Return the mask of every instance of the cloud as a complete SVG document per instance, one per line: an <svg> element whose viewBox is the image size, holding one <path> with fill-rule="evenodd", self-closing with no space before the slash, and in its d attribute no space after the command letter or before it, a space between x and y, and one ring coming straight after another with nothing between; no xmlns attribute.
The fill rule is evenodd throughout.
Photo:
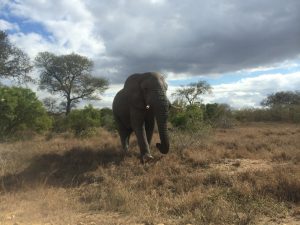
<svg viewBox="0 0 300 225"><path fill-rule="evenodd" d="M11 23L5 20L1 19L0 20L0 30L5 30L3 31L10 30L19 30L19 26L15 23Z"/></svg>
<svg viewBox="0 0 300 225"><path fill-rule="evenodd" d="M97 1L87 0L67 0L55 1L33 0L12 1L2 0L0 4L0 29L14 31L9 33L10 38L15 45L21 48L34 58L38 52L49 51L58 54L66 54L74 52L90 57L95 63L94 75L108 78L113 86L106 92L103 101L92 103L109 106L117 89L130 74L138 72L157 71L167 74L169 79L185 80L190 77L211 76L228 73L235 73L241 77L246 73L256 73L261 75L255 78L246 78L227 84L214 85L214 95L206 98L210 102L225 102L235 107L252 106L258 106L260 101L268 94L282 90L296 90L299 86L299 73L282 74L263 74L266 71L285 65L287 70L300 59L300 47L299 43L300 31L300 1L296 0L258 0L246 1L228 0L224 1L214 0L126 0ZM170 92L177 86L170 86Z"/></svg>
<svg viewBox="0 0 300 225"><path fill-rule="evenodd" d="M242 79L236 82L231 83L227 84L213 85L213 95L208 95L204 97L205 102L210 102L225 103L235 108L252 107L260 107L260 102L270 94L281 91L294 91L299 90L300 82L300 72L294 72L296 73L284 74L272 74L262 75L255 77Z"/></svg>
<svg viewBox="0 0 300 225"><path fill-rule="evenodd" d="M120 69L125 74L151 70L171 72L175 74L184 73L192 75L205 75L235 71L261 66L271 65L282 61L299 57L300 49L299 41L300 29L298 25L300 5L299 1L291 1L283 2L278 0L256 1L247 2L241 1L184 1L175 0L171 1L165 1L160 4L153 4L149 1L126 1L126 5L123 1L98 2L87 6L93 15L99 15L95 18L99 26L97 32L102 35L107 50L106 54L113 58L119 59Z"/></svg>
<svg viewBox="0 0 300 225"><path fill-rule="evenodd" d="M24 49L33 57L37 51L51 51L58 54L67 54L73 52L79 53L92 58L104 52L105 51L105 47L99 35L94 32L94 18L86 8L83 2L79 0L68 0L52 2L48 1L23 0L25 1L13 1L7 4L12 15L23 18L23 23L28 27L38 24L45 30L39 33L33 31L29 32L25 29L13 35L12 34L15 44ZM24 45L31 41L31 45Z"/></svg>
<svg viewBox="0 0 300 225"><path fill-rule="evenodd" d="M45 51L50 51L59 52L63 53L62 49L60 48L56 45L52 43L47 41L44 37L39 34L35 33L29 33L25 34L21 32L19 32L10 35L10 39L15 45L19 47L33 58L34 57L40 52Z"/></svg>
<svg viewBox="0 0 300 225"><path fill-rule="evenodd" d="M288 0L242 1L230 0L226 1L208 0L197 1L193 0L182 1L178 0L150 0L128 1L116 0L108 1L74 0L50 1L22 0L6 2L11 13L28 21L41 24L50 35L50 39L42 36L40 40L32 43L37 45L38 51L45 45L45 49L67 53L76 52L92 58L95 62L97 74L105 75L113 83L123 82L128 75L136 72L157 71L173 74L178 77L182 73L190 76L207 75L245 70L260 67L270 67L274 64L284 61L297 59L300 55L300 47L299 43L300 29L298 22L300 18L300 2L296 0ZM23 38L29 38L31 34L25 33L14 38L15 42L21 45L24 44ZM31 49L32 53L37 52Z"/></svg>

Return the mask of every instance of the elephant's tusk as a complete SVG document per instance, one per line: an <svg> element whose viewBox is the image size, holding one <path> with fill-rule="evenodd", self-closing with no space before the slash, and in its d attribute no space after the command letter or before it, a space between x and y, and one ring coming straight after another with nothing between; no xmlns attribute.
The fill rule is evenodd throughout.
<svg viewBox="0 0 300 225"><path fill-rule="evenodd" d="M146 109L149 109L150 107L150 105L148 105L147 104Z"/></svg>

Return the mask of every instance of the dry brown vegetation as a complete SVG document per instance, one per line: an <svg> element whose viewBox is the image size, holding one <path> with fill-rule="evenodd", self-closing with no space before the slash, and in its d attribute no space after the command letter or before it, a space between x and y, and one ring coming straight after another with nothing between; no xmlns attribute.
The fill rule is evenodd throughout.
<svg viewBox="0 0 300 225"><path fill-rule="evenodd" d="M143 166L139 162L136 140L131 141L131 153L125 157L121 154L118 135L101 130L98 135L87 139L76 139L66 135L39 137L34 140L0 144L0 224L105 224L241 224L300 224L300 127L296 125L255 123L241 125L231 129L220 129L208 132L188 133L171 132L172 146L170 154L163 156L153 147L154 161Z"/></svg>

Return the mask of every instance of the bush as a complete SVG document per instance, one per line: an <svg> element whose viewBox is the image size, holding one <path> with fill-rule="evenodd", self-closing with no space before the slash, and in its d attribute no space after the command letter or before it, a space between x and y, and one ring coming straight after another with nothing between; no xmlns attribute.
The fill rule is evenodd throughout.
<svg viewBox="0 0 300 225"><path fill-rule="evenodd" d="M300 123L300 105L297 105L290 109L290 113L292 121L296 123Z"/></svg>
<svg viewBox="0 0 300 225"><path fill-rule="evenodd" d="M117 128L116 122L115 122L113 114L112 109L108 108L104 108L100 110L101 112L101 122L102 122L101 126L110 131L116 130Z"/></svg>
<svg viewBox="0 0 300 225"><path fill-rule="evenodd" d="M300 121L300 106L296 105L286 106L282 106L276 105L270 108L257 109L253 108L249 108L238 110L234 112L234 116L238 121L243 122L288 122L299 123Z"/></svg>
<svg viewBox="0 0 300 225"><path fill-rule="evenodd" d="M0 138L7 138L18 133L22 134L25 131L30 131L39 132L50 129L52 125L52 120L47 114L44 108L42 103L37 99L36 94L29 89L17 87L0 87Z"/></svg>
<svg viewBox="0 0 300 225"><path fill-rule="evenodd" d="M64 113L58 114L58 113L56 114L52 114L51 116L53 119L53 127L52 131L58 133L62 133L68 131L70 129L69 126L68 121L65 114Z"/></svg>
<svg viewBox="0 0 300 225"><path fill-rule="evenodd" d="M170 119L171 124L175 127L182 128L186 126L187 122L187 117L185 113L186 112L181 112L177 113L171 116Z"/></svg>
<svg viewBox="0 0 300 225"><path fill-rule="evenodd" d="M233 119L232 112L229 105L223 104L219 104L216 103L212 104L207 104L202 106L204 109L204 120L207 121L214 127L229 128L233 126Z"/></svg>
<svg viewBox="0 0 300 225"><path fill-rule="evenodd" d="M68 128L69 127L74 132L76 136L86 136L91 134L94 133L96 127L100 127L101 125L101 110L93 108L92 105L88 105L83 109L79 109L71 111L67 117Z"/></svg>
<svg viewBox="0 0 300 225"><path fill-rule="evenodd" d="M183 130L198 130L201 126L203 123L203 111L199 105L195 104L194 105L190 105L186 107L186 108L179 112L171 112L170 115L170 121L173 126Z"/></svg>

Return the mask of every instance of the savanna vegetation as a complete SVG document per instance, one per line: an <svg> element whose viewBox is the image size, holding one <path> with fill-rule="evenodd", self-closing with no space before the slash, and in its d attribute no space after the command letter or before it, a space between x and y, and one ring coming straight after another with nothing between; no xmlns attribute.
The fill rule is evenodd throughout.
<svg viewBox="0 0 300 225"><path fill-rule="evenodd" d="M97 134L86 138L78 138L64 134L53 135L50 139L44 136L35 136L33 140L0 143L0 199L1 205L0 224L169 224L298 224L300 212L299 204L300 196L300 157L299 153L300 141L300 129L296 124L256 123L247 123L230 129L218 128L211 133L203 132L193 133L193 135L171 131L172 147L169 155L163 156L152 145L152 152L155 159L152 163L140 165L136 139L132 140L130 153L125 157L121 155L118 135L103 128L97 128ZM159 139L155 135L153 144Z"/></svg>
<svg viewBox="0 0 300 225"><path fill-rule="evenodd" d="M130 153L125 156L121 153L121 147L111 109L107 108L99 109L87 104L83 109L75 108L81 99L97 99L108 88L108 82L104 79L91 76L93 62L86 57L75 54L57 56L48 52L39 53L32 65L27 55L10 43L5 32L0 32L0 78L15 80L19 86L0 86L0 224L160 224L300 224L300 92L283 92L271 93L261 102L261 108L245 109L236 110L225 104L203 104L202 95L213 91L210 85L203 80L177 89L173 95L175 107L170 109L169 120L169 129L171 141L171 149L169 155L163 156L155 148L155 144L158 140L158 134L154 135L152 152L155 159L150 163L144 165L140 164L137 142L135 138L130 142ZM34 81L41 88L62 98L47 98L40 100L32 90L21 86L27 81ZM39 78L35 80L29 74L33 68L39 69Z"/></svg>

